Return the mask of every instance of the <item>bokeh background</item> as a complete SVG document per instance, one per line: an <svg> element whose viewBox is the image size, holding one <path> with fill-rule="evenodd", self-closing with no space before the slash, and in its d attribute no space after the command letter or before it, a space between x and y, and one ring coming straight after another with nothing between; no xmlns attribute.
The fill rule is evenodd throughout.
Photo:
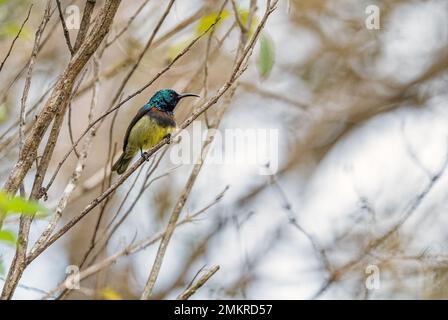
<svg viewBox="0 0 448 320"><path fill-rule="evenodd" d="M448 298L447 179L448 142L448 2L444 0L385 0L281 0L264 29L265 52L257 45L246 73L241 78L219 129L276 129L279 133L277 174L271 176L259 175L257 165L228 165L206 164L201 171L181 217L203 209L225 190L224 195L194 221L176 229L155 288L154 298L175 298L204 266L220 265L220 270L192 297L208 299L238 298L257 299L321 299ZM81 211L102 189L103 168L108 165L109 150L119 151L126 127L138 109L158 89L168 87L211 96L228 78L240 37L230 1L226 6L227 15L215 30L213 45L225 39L208 66L208 89L204 90L201 68L207 47L206 37L155 83L120 109L113 126L111 115L98 130L80 184L62 217L63 223ZM135 181L136 173L120 188L104 209L100 235L126 198L119 215L128 214L96 261L115 253L133 241L163 230L191 169L191 165L176 166L166 154L148 181L152 184L141 192L148 163ZM138 11L128 29L106 49L100 60L100 84L96 117L108 108L115 91L148 39L164 9L166 1L123 0L107 40L112 40ZM45 1L35 1L30 17L0 75L0 181L4 180L18 157L17 122L25 77L23 70L32 50L34 35L43 13ZM123 92L124 97L139 88L165 66L197 34L203 20L219 10L222 1L177 1L151 47ZM14 297L18 299L38 299L57 286L65 278L67 265L78 265L87 249L101 208L98 208L27 268ZM67 299L114 298L129 299L138 298L146 282L157 248L157 244L123 258L111 267L81 282L81 289L70 292ZM48 39L36 59L29 99L30 119L42 105L43 97L70 59L58 15L55 11L44 34ZM1 0L0 5L0 57L4 57L28 10L31 1ZM92 63L88 67L71 106L71 129L76 139L85 130L92 91ZM73 153L62 168L43 205L54 208L75 166L77 159ZM51 173L71 145L67 115L50 168ZM368 30L366 8L372 4L380 8L380 29ZM14 246L0 243L3 279L14 253ZM34 242L47 224L48 218L34 220L30 236ZM194 104L190 101L182 103L175 115L179 123L190 114ZM189 23L171 36L162 37L187 18ZM258 0L256 19L261 19L266 2ZM17 231L17 218L10 217L4 226ZM236 1L240 11L248 10L251 1ZM70 5L84 6L83 1L62 1L63 9ZM222 105L221 101L208 112L211 118ZM25 182L26 191L31 188L33 174ZM376 288L369 287L373 274ZM74 40L77 31L70 29L70 35Z"/></svg>

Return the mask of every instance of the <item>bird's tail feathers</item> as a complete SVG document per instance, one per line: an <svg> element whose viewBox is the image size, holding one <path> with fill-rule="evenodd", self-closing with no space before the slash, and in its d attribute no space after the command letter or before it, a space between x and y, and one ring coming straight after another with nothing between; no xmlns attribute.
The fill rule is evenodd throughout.
<svg viewBox="0 0 448 320"><path fill-rule="evenodd" d="M119 159L116 161L112 168L112 171L116 171L119 174L121 174L125 172L129 165L133 157L134 156L130 156L125 152L123 152Z"/></svg>

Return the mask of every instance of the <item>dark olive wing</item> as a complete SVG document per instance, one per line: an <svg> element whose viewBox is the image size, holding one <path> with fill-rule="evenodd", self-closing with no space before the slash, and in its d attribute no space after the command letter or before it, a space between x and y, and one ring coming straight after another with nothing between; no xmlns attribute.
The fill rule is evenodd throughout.
<svg viewBox="0 0 448 320"><path fill-rule="evenodd" d="M123 151L125 151L128 141L129 136L132 129L137 122L144 116L150 112L151 108L148 108L144 106L144 107L141 108L136 115L132 120L126 131L123 144Z"/></svg>
<svg viewBox="0 0 448 320"><path fill-rule="evenodd" d="M176 123L175 123L173 115L158 110L152 107L149 108L145 106L140 109L136 115L132 120L127 130L124 138L123 147L123 151L125 151L130 133L135 124L144 116L148 116L156 122L159 126L166 128L167 127L176 127Z"/></svg>

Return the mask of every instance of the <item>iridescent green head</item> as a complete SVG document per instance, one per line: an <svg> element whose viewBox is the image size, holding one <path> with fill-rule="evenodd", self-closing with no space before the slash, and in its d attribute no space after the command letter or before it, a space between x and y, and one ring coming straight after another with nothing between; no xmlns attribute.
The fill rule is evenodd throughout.
<svg viewBox="0 0 448 320"><path fill-rule="evenodd" d="M149 101L146 106L151 107L155 107L162 111L168 112L172 113L179 101L183 98L191 96L199 97L198 95L189 93L183 94L179 94L175 91L171 89L163 89L156 92Z"/></svg>

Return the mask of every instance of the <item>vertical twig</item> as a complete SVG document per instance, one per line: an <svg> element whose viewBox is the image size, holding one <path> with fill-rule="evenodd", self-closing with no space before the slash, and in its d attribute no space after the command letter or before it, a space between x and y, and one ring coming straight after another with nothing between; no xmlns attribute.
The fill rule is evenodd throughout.
<svg viewBox="0 0 448 320"><path fill-rule="evenodd" d="M96 0L87 0L85 5L81 22L79 31L78 32L73 49L74 53L76 53L80 47L82 43L83 43L88 31L90 23L92 13L94 9L96 2Z"/></svg>
<svg viewBox="0 0 448 320"><path fill-rule="evenodd" d="M25 82L24 88L21 100L20 114L19 129L19 154L22 150L24 141L25 132L24 134L24 128L26 121L25 114L26 116L26 103L27 101L31 83L31 78L41 38L42 35L50 17L51 2L47 0L47 4L45 9L44 16L35 34L35 39L30 59L28 64Z"/></svg>
<svg viewBox="0 0 448 320"><path fill-rule="evenodd" d="M73 56L74 52L74 50L71 44L70 37L65 21L61 6L60 0L56 0L58 11L61 23L63 30L64 37L68 48L72 56Z"/></svg>

